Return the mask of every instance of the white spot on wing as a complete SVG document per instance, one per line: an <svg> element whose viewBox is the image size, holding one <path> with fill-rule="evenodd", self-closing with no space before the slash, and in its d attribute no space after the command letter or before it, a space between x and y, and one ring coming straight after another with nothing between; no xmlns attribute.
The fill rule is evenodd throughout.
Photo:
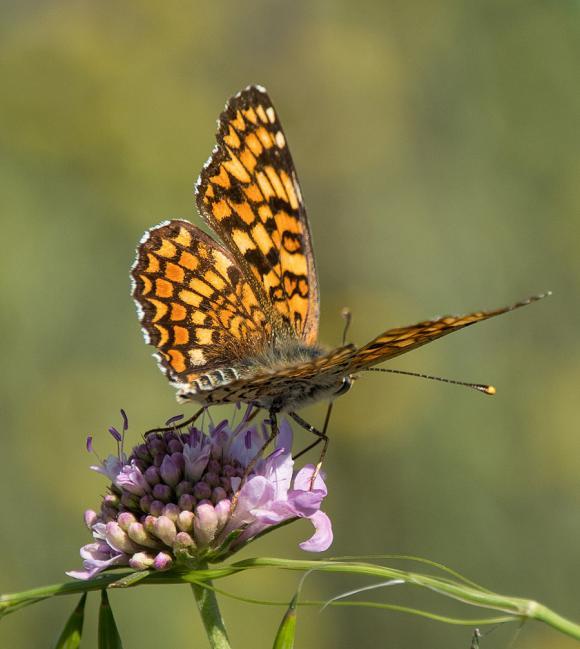
<svg viewBox="0 0 580 649"><path fill-rule="evenodd" d="M144 312L143 308L140 302L138 302L135 298L134 302L136 307L138 317L141 322L143 321L145 315Z"/></svg>
<svg viewBox="0 0 580 649"><path fill-rule="evenodd" d="M141 328L141 331L146 344L151 344L151 339L149 333L145 328Z"/></svg>
<svg viewBox="0 0 580 649"><path fill-rule="evenodd" d="M156 352L152 354L152 355L155 359L159 368L164 375L168 376L168 372L167 368L163 366L162 361L163 361L163 357L157 352Z"/></svg>
<svg viewBox="0 0 580 649"><path fill-rule="evenodd" d="M285 138L282 132L281 131L277 131L275 135L275 137L276 145L281 149L285 147Z"/></svg>
<svg viewBox="0 0 580 649"><path fill-rule="evenodd" d="M188 351L188 354L193 365L199 366L205 364L206 360L202 350L198 348L195 348Z"/></svg>
<svg viewBox="0 0 580 649"><path fill-rule="evenodd" d="M203 181L202 177L204 171L206 171L213 161L215 157L219 150L219 146L216 144L212 150L210 155L205 162L202 169L202 173L199 176L195 184L195 194L198 196L201 185ZM218 127L220 124L219 119L218 121Z"/></svg>
<svg viewBox="0 0 580 649"><path fill-rule="evenodd" d="M266 109L266 113L268 118L271 123L274 123L276 118L274 108L271 106L270 106Z"/></svg>

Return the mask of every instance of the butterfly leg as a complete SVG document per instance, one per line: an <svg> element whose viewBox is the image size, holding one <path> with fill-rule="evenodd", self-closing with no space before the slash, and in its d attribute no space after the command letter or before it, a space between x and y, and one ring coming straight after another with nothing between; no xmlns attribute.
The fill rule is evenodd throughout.
<svg viewBox="0 0 580 649"><path fill-rule="evenodd" d="M311 487L312 489L316 478L319 473L326 454L330 439L326 434L333 406L333 402L331 402L328 407L322 432L319 431L307 422L295 412L290 412L289 415L295 421L303 428L309 432L317 436L317 439L311 444L294 456L293 460L301 456L319 444L323 442L323 448L314 472L311 478Z"/></svg>
<svg viewBox="0 0 580 649"><path fill-rule="evenodd" d="M176 430L181 429L194 423L201 415L205 411L206 407L204 406L197 411L193 416L183 422L175 422L175 425L156 428L148 430L144 434L144 438L153 433L159 433L168 432Z"/></svg>
<svg viewBox="0 0 580 649"><path fill-rule="evenodd" d="M279 432L277 420L277 410L270 410L269 413L271 428L270 434L254 457L248 464L242 476L240 484L231 501L230 514L235 510L240 492L248 477L253 470L266 449L277 436Z"/></svg>

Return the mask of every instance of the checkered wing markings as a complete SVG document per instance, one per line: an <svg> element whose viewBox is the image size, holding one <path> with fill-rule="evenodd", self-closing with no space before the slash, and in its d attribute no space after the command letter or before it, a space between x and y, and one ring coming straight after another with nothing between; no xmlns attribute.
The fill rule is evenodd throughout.
<svg viewBox="0 0 580 649"><path fill-rule="evenodd" d="M407 352L460 329L495 316L500 315L526 305L543 298L544 295L534 296L510 306L488 311L481 311L462 316L446 316L433 320L421 322L415 325L388 330L355 352L350 366L352 373L382 362Z"/></svg>
<svg viewBox="0 0 580 649"><path fill-rule="evenodd" d="M278 334L299 337L309 344L317 341L319 310L317 281L308 223L294 166L277 114L266 92L259 87L249 87L231 99L219 119L216 147L202 171L196 186L197 206L204 219L224 241L242 268L246 268L256 294L261 293L267 302L274 305L273 324Z"/></svg>
<svg viewBox="0 0 580 649"><path fill-rule="evenodd" d="M261 350L270 334L270 326L254 292L229 253L199 229L185 221L171 221L151 229L144 237L139 247L137 260L133 269L134 289L133 296L138 305L141 323L147 340L157 348L160 366L173 382L188 383L209 370L235 367Z"/></svg>

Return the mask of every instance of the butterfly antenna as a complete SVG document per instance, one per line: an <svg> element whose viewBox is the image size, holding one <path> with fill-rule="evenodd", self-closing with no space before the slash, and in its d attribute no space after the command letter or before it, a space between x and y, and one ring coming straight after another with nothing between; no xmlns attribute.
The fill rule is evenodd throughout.
<svg viewBox="0 0 580 649"><path fill-rule="evenodd" d="M407 371L387 368L367 368L363 371L368 371L381 372L411 376L437 381L457 385L468 387L488 395L496 395L496 388L491 385L473 383L449 379L441 377Z"/></svg>
<svg viewBox="0 0 580 649"><path fill-rule="evenodd" d="M345 323L342 336L342 345L345 345L346 341L346 337L351 324L352 318L352 313L348 307L344 307L341 311L341 317L344 319Z"/></svg>

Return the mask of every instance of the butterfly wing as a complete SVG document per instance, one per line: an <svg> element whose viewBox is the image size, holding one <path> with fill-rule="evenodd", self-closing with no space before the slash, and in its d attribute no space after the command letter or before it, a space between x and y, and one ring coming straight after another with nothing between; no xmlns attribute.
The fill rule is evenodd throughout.
<svg viewBox="0 0 580 649"><path fill-rule="evenodd" d="M186 221L174 220L155 226L145 234L138 248L136 261L132 269L133 293L146 341L158 349L156 356L162 370L172 382L179 385L188 384L212 370L222 372L224 381L237 379L239 367L267 345L271 335L271 325L254 291L231 255L221 246L199 229Z"/></svg>
<svg viewBox="0 0 580 649"><path fill-rule="evenodd" d="M443 336L489 318L497 316L529 304L545 297L548 294L541 294L527 299L510 306L488 311L479 311L465 316L446 316L433 320L421 322L415 325L388 330L355 352L352 359L350 367L352 373L377 364L417 348Z"/></svg>
<svg viewBox="0 0 580 649"><path fill-rule="evenodd" d="M196 184L196 202L202 217L221 238L234 256L240 268L244 269L256 295L263 293L268 303L274 305L273 325L279 335L297 337L310 344L317 342L319 303L317 280L308 222L294 166L278 116L265 90L258 86L250 86L230 99L218 122L217 143Z"/></svg>

